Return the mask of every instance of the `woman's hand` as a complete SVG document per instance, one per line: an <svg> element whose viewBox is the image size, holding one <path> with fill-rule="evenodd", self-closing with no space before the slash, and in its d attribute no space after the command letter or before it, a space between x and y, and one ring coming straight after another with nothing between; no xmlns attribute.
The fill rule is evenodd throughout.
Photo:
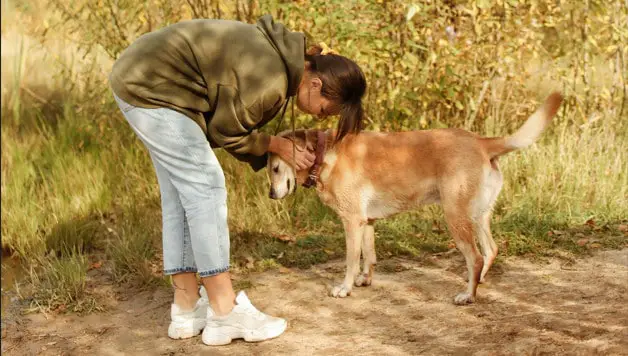
<svg viewBox="0 0 628 356"><path fill-rule="evenodd" d="M271 136L268 151L278 155L285 161L291 164L296 161L297 170L302 170L307 169L313 165L316 156L303 148L296 147L293 160L293 141L277 136Z"/></svg>

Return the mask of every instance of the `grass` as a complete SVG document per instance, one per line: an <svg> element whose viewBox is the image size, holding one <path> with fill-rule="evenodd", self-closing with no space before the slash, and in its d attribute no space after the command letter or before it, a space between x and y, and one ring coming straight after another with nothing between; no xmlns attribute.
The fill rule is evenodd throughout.
<svg viewBox="0 0 628 356"><path fill-rule="evenodd" d="M105 260L100 270L118 284L130 283L146 287L162 284L165 280L161 274L161 238L159 190L149 157L116 108L102 75L110 63L93 70L72 52L71 46L50 45L42 48L27 37L15 35L10 42L3 43L2 80L2 199L2 249L20 258L27 273L24 282L30 287L31 305L39 310L86 312L98 309L98 302L86 287L92 277L87 272L97 261ZM506 182L493 216L493 231L502 255L543 255L558 250L581 254L596 248L618 248L626 246L626 235L617 228L628 219L628 176L628 143L625 126L618 125L613 112L600 112L597 121L576 124L577 110L571 105L567 111L561 111L549 131L538 144L522 152L511 153L500 161ZM232 266L237 270L264 270L282 266L303 268L344 256L344 239L340 222L334 213L320 202L313 191L300 189L295 196L279 202L268 199L266 172L254 173L222 151L217 151L227 179L229 214L232 244ZM439 206L425 208L376 223L376 246L379 260L394 256L419 258L425 254L446 251L452 247ZM502 134L513 129L509 118L519 115L517 107L500 108L492 119L484 118L485 134ZM45 69L59 61L71 65L65 76L51 76ZM86 85L68 88L65 78L79 76ZM498 108L501 100L488 98L488 106ZM3 28L11 26L6 13L3 5Z"/></svg>
<svg viewBox="0 0 628 356"><path fill-rule="evenodd" d="M97 299L93 297L86 287L87 281L87 273L89 266L88 258L84 255L79 253L74 253L63 258L51 257L43 259L40 267L38 271L31 271L29 276L31 284L37 287L32 290L31 305L36 310L64 312L86 313L101 309Z"/></svg>

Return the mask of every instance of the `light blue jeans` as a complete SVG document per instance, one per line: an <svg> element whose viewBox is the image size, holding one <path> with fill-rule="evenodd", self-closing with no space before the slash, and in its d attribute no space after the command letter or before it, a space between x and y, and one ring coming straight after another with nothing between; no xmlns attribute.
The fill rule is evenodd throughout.
<svg viewBox="0 0 628 356"><path fill-rule="evenodd" d="M192 120L183 114L167 108L149 109L132 106L114 95L119 107L129 124L147 148L154 165L161 194L164 274L169 275L185 272L198 272L201 277L212 276L229 270L230 243L227 216L226 190L224 173L201 128Z"/></svg>

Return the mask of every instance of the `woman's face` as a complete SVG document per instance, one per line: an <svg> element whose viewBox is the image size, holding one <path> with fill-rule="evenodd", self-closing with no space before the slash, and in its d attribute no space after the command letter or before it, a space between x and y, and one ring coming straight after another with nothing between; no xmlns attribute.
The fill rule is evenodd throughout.
<svg viewBox="0 0 628 356"><path fill-rule="evenodd" d="M318 77L306 69L305 71L297 92L297 106L302 112L316 116L320 119L339 114L340 109L340 105L325 97L321 94L322 82Z"/></svg>

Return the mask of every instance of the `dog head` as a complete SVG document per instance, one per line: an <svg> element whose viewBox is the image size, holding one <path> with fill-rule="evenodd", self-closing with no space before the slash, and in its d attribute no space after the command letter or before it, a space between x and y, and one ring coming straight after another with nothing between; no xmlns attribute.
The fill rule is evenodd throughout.
<svg viewBox="0 0 628 356"><path fill-rule="evenodd" d="M291 162L287 162L278 155L270 153L268 154L267 169L270 185L269 197L272 199L282 199L296 191L297 185L301 185L306 181L309 171L308 169L297 171ZM314 143L316 139L316 131L312 130L295 130L294 136L291 130L281 132L278 136L292 140L296 145L298 149L306 149L311 152L315 151Z"/></svg>

